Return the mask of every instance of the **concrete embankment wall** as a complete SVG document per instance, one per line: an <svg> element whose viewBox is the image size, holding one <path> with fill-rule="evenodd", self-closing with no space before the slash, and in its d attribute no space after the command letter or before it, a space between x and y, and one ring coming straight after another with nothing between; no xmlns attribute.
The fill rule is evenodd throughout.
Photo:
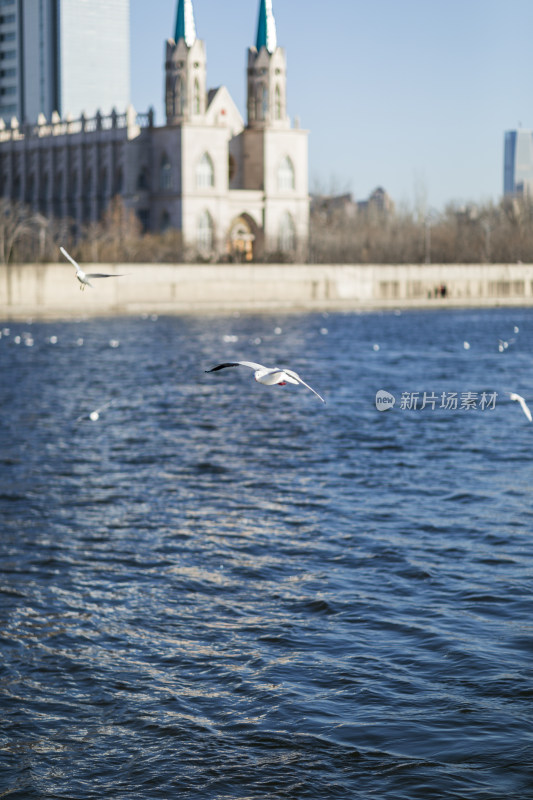
<svg viewBox="0 0 533 800"><path fill-rule="evenodd" d="M360 310L404 307L424 307L433 308L467 306L533 305L533 265L514 264L486 265L250 265L83 264L85 272L107 272L124 273L123 277L93 280L94 287L80 291L73 268L68 264L0 266L0 319L49 318L77 318L85 316L152 313L169 314L250 311ZM438 291L445 286L445 297Z"/></svg>

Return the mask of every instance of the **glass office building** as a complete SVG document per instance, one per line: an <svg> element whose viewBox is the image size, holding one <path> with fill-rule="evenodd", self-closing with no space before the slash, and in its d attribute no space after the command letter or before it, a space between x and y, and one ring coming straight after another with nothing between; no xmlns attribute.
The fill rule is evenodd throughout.
<svg viewBox="0 0 533 800"><path fill-rule="evenodd" d="M97 112L108 113L114 108L124 110L130 102L130 66L129 0L0 0L0 116L7 124L14 116L21 122L35 122L42 113L48 120L56 110L62 118L69 114L78 118L82 112L90 116Z"/></svg>
<svg viewBox="0 0 533 800"><path fill-rule="evenodd" d="M520 129L505 132L504 151L504 196L533 196L533 131Z"/></svg>
<svg viewBox="0 0 533 800"><path fill-rule="evenodd" d="M19 46L18 5L17 0L0 0L0 118L6 119L17 114L19 110Z"/></svg>

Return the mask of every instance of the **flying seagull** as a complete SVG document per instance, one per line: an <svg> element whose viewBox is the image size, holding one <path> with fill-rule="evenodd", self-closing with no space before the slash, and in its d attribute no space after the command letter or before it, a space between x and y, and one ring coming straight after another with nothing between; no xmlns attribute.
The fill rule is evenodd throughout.
<svg viewBox="0 0 533 800"><path fill-rule="evenodd" d="M100 412L111 405L115 402L115 400L111 400L99 407L99 408L95 409L88 414L84 414L79 416L76 420L77 422L88 417L92 422L98 421L100 416Z"/></svg>
<svg viewBox="0 0 533 800"><path fill-rule="evenodd" d="M94 273L86 274L79 265L62 246L60 248L61 253L72 263L76 270L76 276L81 285L80 286L80 290L84 290L86 285L94 288L88 279L99 278L105 278L109 277L120 276L120 274L112 274Z"/></svg>
<svg viewBox="0 0 533 800"><path fill-rule="evenodd" d="M267 385L284 385L287 383L303 385L316 395L321 401L325 403L324 399L304 381L300 377L295 371L286 368L266 367L258 363L245 361L240 361L236 362L228 362L220 364L205 372L212 372L231 367L243 366L248 367L254 370L254 377L257 382Z"/></svg>
<svg viewBox="0 0 533 800"><path fill-rule="evenodd" d="M498 348L499 352L503 352L509 348L509 345L513 344L515 341L514 337L513 339L506 340L498 339Z"/></svg>
<svg viewBox="0 0 533 800"><path fill-rule="evenodd" d="M516 393L510 392L509 393L510 400L519 402L522 409L529 422L533 422L533 418L530 410L526 403L525 399L520 395Z"/></svg>

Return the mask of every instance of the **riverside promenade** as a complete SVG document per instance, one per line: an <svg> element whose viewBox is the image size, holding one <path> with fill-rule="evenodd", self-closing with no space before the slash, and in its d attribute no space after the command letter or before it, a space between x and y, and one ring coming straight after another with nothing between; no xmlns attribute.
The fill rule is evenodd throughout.
<svg viewBox="0 0 533 800"><path fill-rule="evenodd" d="M522 306L533 305L533 264L438 265L298 265L252 264L248 265L162 264L82 264L85 272L124 273L122 277L94 280L94 287L80 291L73 267L66 263L0 266L0 319L64 319L97 316L151 314L222 313L235 312L370 310L400 308L490 307L507 305Z"/></svg>

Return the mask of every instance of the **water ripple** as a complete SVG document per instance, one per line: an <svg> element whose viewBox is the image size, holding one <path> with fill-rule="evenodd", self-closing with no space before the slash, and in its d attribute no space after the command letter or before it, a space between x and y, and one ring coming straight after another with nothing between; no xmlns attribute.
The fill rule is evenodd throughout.
<svg viewBox="0 0 533 800"><path fill-rule="evenodd" d="M328 315L326 337L322 315L123 319L11 325L13 337L31 330L32 348L15 347L8 336L0 338L0 399L0 507L3 513L0 546L0 686L3 720L0 730L0 795L12 798L180 798L250 800L272 798L427 800L428 796L494 800L532 797L533 771L530 712L533 693L531 601L531 427L504 393L508 387L527 395L533 334L527 309ZM298 387L262 387L241 373L206 375L212 361L239 357L291 364L328 399L325 407ZM493 411L409 411L398 406L401 393L431 391L499 391ZM520 327L514 348L499 355L493 334ZM378 389L394 392L398 404L386 414L375 410Z"/></svg>

